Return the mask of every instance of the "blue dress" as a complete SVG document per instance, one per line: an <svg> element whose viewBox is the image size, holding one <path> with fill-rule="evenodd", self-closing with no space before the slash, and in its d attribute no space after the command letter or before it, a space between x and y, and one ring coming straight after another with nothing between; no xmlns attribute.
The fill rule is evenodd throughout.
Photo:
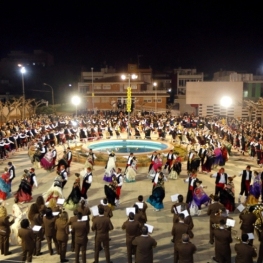
<svg viewBox="0 0 263 263"><path fill-rule="evenodd" d="M148 198L146 202L150 203L155 209L164 209L163 200L165 196L165 191L163 185L158 183L154 188L152 192L152 195Z"/></svg>

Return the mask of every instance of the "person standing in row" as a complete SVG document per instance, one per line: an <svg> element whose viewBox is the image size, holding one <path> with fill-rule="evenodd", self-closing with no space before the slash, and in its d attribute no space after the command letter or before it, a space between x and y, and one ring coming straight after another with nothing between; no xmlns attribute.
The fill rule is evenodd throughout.
<svg viewBox="0 0 263 263"><path fill-rule="evenodd" d="M252 177L252 171L249 169L252 168L248 165L245 170L244 170L238 175L241 176L242 176L241 181L241 190L239 195L238 202L241 203L241 198L245 192L245 202L247 198L249 193L250 185Z"/></svg>
<svg viewBox="0 0 263 263"><path fill-rule="evenodd" d="M174 224L173 223L173 227L171 233L173 237L174 247L174 263L178 263L179 261L179 255L178 246L181 242L182 239L182 235L185 234L189 235L190 239L194 237L194 235L187 224L184 223L184 218L185 218L184 214L180 213L179 216L179 222Z"/></svg>
<svg viewBox="0 0 263 263"><path fill-rule="evenodd" d="M114 228L111 221L109 217L105 217L104 214L104 208L103 206L99 206L98 210L99 212L99 216L95 217L94 216L93 222L92 229L95 233L95 244L94 263L98 263L99 261L99 252L101 247L101 243L103 243L104 251L105 251L106 263L112 263L112 261L110 261L109 240L109 231L113 230Z"/></svg>
<svg viewBox="0 0 263 263"><path fill-rule="evenodd" d="M231 263L231 252L230 243L232 243L231 231L227 230L225 227L225 223L226 223L225 219L221 219L219 222L219 227L218 229L214 229L215 245L215 257L213 257L213 260L219 263Z"/></svg>
<svg viewBox="0 0 263 263"><path fill-rule="evenodd" d="M86 263L86 249L88 241L88 230L86 226L86 222L81 220L82 218L82 213L78 211L77 216L78 220L72 224L72 233L74 233L75 239L75 262L78 263L79 261L79 255L81 249L82 259L82 263Z"/></svg>
<svg viewBox="0 0 263 263"><path fill-rule="evenodd" d="M92 183L93 176L92 174L92 170L89 166L87 169L87 172L84 177L82 186L81 195L84 199L88 199L87 192L90 187Z"/></svg>
<svg viewBox="0 0 263 263"><path fill-rule="evenodd" d="M149 235L148 234L148 228L147 226L143 226L142 229L142 234L134 239L132 242L132 244L136 246L136 252L135 259L136 263L153 263L153 247L154 249L157 245L157 244L156 240Z"/></svg>
<svg viewBox="0 0 263 263"><path fill-rule="evenodd" d="M179 262L182 263L194 263L194 260L193 256L196 251L197 250L195 245L194 244L190 242L190 239L188 234L183 234L182 237L182 242L177 245L178 254L179 258Z"/></svg>
<svg viewBox="0 0 263 263"><path fill-rule="evenodd" d="M237 254L235 260L236 263L253 263L253 258L257 256L256 250L250 245L249 244L249 238L247 234L242 234L241 239L241 241L242 243L235 244L235 247L234 247Z"/></svg>
<svg viewBox="0 0 263 263"><path fill-rule="evenodd" d="M215 214L217 211L222 210L220 211L225 211L225 209L224 205L219 202L219 198L218 196L214 196L214 198L213 203L209 205L207 212L207 215L210 216L209 224L210 226L210 238L209 242L212 246L214 243L214 237L212 224L212 218Z"/></svg>
<svg viewBox="0 0 263 263"><path fill-rule="evenodd" d="M78 220L77 215L78 214L78 210L76 208L73 212L73 216L69 218L69 220L68 225L70 226L75 222ZM74 252L75 252L75 234L71 232L71 251Z"/></svg>
<svg viewBox="0 0 263 263"><path fill-rule="evenodd" d="M250 206L248 210L248 214L244 209L240 214L239 217L241 221L241 224L240 229L242 230L242 234L254 233L254 225L257 220L257 216L253 213L254 207L252 206ZM253 243L253 239L249 241L250 245L254 244Z"/></svg>
<svg viewBox="0 0 263 263"><path fill-rule="evenodd" d="M67 212L63 211L60 216L56 221L55 224L56 234L56 238L58 242L59 253L60 257L60 262L67 262L70 260L66 259L66 257L67 245L69 232L68 217L68 216Z"/></svg>
<svg viewBox="0 0 263 263"><path fill-rule="evenodd" d="M259 238L260 244L258 254L258 258L256 263L263 263L263 231L261 231L260 234Z"/></svg>
<svg viewBox="0 0 263 263"><path fill-rule="evenodd" d="M13 253L9 251L9 239L11 231L10 227L14 222L15 221L14 218L11 220L10 220L12 216L9 216L5 207L1 205L0 206L0 242L1 254L6 256L11 254Z"/></svg>
<svg viewBox="0 0 263 263"><path fill-rule="evenodd" d="M53 255L52 242L53 239L53 243L54 242L57 254L59 254L58 242L57 241L56 237L55 222L57 218L58 217L53 216L51 208L47 208L46 211L46 216L43 217L43 221L44 231L48 246L48 248L50 255Z"/></svg>
<svg viewBox="0 0 263 263"><path fill-rule="evenodd" d="M22 242L22 262L25 262L27 259L27 262L32 262L33 253L34 251L34 246L31 244L34 244L35 240L35 238L33 230L30 227L29 229L30 224L28 219L22 219L21 223L20 224L21 228L19 229L18 230L18 236L21 238Z"/></svg>
<svg viewBox="0 0 263 263"><path fill-rule="evenodd" d="M122 229L126 231L126 239L127 255L127 259L128 263L132 263L132 255L135 255L136 253L136 246L132 244L132 241L138 236L140 236L141 232L141 225L138 220L137 222L135 219L135 216L133 212L130 212L128 218L128 220L123 223L122 228Z"/></svg>

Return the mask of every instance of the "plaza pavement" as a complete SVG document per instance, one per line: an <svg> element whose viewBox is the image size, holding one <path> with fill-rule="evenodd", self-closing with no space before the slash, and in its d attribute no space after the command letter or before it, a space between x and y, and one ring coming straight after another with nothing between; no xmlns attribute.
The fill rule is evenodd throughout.
<svg viewBox="0 0 263 263"><path fill-rule="evenodd" d="M148 219L147 223L154 226L154 232L150 235L157 240L157 246L154 250L154 262L173 263L173 243L171 243L172 215L170 211L172 204L170 196L177 193L183 194L186 197L187 185L182 181L187 177L186 168L186 161L182 166L182 172L179 180L170 180L165 183L165 187L166 195L164 201L164 209L156 213L148 203L147 215ZM111 260L115 263L126 263L125 233L121 227L126 218L125 208L133 205L137 200L138 195L143 195L145 201L151 193L152 187L151 181L146 178L148 167L138 167L138 174L134 183L124 183L121 196L121 203L118 209L114 210L112 221L115 229L110 233L111 240L110 247ZM194 257L196 263L204 263L213 262L211 258L214 254L214 246L208 245L209 237L209 219L206 214L207 208L202 208L202 214L198 217L193 217L194 223L194 237L192 241L197 247L197 251ZM14 154L6 161L0 165L0 169L2 172L8 161L12 161L16 168L16 178L13 180L12 187L13 192L17 189L24 169L31 167L31 163L27 154L27 150L23 150ZM104 173L104 167L99 167L95 165L93 173L93 182L91 187L88 192L89 198L89 206L97 205L104 196L104 181L102 180ZM239 155L237 152L234 152L225 166L225 170L230 176L237 175L250 163L252 170L260 170L255 161L246 156ZM56 174L55 172L48 172L40 168L36 172L39 187L33 189L33 201L39 195L45 192L51 185ZM46 241L42 241L42 248L43 255L33 258L33 262L51 262L53 263L60 262L58 254L50 256L48 252ZM5 257L0 254L0 262L21 262L21 247L17 246L10 246L11 255ZM67 197L71 190L73 182L75 178L74 173L82 171L83 164L72 162L71 174L64 190L64 196ZM214 193L214 183L215 179L210 178L208 174L203 174L199 173L198 178L203 181L203 185L207 186L206 191L208 195ZM89 235L89 242L87 248L87 262L94 262L94 233L91 231ZM237 212L229 214L236 220L236 224L235 228L240 236L240 226ZM236 194L236 202L240 189L240 176L234 179ZM70 262L75 262L74 253L70 251L70 242L68 242L68 251L66 255ZM6 199L6 206L9 213L12 213L13 197ZM234 262L235 253L233 247L238 241L234 240L231 246L232 252L232 262ZM100 263L106 262L105 259L104 251L100 251ZM62 157L63 146L57 146L59 158L58 159ZM258 239L253 243L258 247ZM24 205L29 207L32 202ZM73 211L68 211L70 217Z"/></svg>

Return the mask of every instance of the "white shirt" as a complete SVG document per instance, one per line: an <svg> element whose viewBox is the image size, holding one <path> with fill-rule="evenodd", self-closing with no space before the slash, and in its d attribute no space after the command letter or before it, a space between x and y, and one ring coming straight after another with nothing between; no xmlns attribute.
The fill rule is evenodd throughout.
<svg viewBox="0 0 263 263"><path fill-rule="evenodd" d="M218 183L226 184L225 178L225 174L223 173L224 174L220 174L220 179ZM211 176L215 178L217 177L217 173L216 173Z"/></svg>
<svg viewBox="0 0 263 263"><path fill-rule="evenodd" d="M121 174L117 174L117 178L119 182L118 185L118 186L122 186L123 184L123 176Z"/></svg>
<svg viewBox="0 0 263 263"><path fill-rule="evenodd" d="M85 181L90 184L92 183L92 177L93 177L91 173L87 173L85 177L85 178L89 178L86 180ZM89 175L90 175L90 176L89 177Z"/></svg>
<svg viewBox="0 0 263 263"><path fill-rule="evenodd" d="M246 170L246 179L245 180L249 181L249 172L251 172ZM243 175L243 171L238 175L241 176Z"/></svg>

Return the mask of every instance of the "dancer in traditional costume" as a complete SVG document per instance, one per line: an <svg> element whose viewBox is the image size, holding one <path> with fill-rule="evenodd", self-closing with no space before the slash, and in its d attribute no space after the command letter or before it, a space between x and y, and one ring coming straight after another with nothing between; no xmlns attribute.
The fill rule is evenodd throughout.
<svg viewBox="0 0 263 263"><path fill-rule="evenodd" d="M156 185L154 185L151 196L150 195L146 202L150 203L155 209L155 211L159 211L164 208L163 202L164 196L165 198L164 180L165 180L164 176L162 172L161 171L158 177L158 180Z"/></svg>
<svg viewBox="0 0 263 263"><path fill-rule="evenodd" d="M22 176L22 177L18 190L14 195L17 200L21 203L26 202L30 202L32 199L32 188L30 184L30 179L26 173Z"/></svg>
<svg viewBox="0 0 263 263"><path fill-rule="evenodd" d="M226 184L224 189L220 194L220 201L225 207L229 212L231 212L235 210L235 188L233 180L236 176L232 176L234 177L228 177L227 180L227 184Z"/></svg>
<svg viewBox="0 0 263 263"><path fill-rule="evenodd" d="M202 185L202 180L201 182L198 178L195 183L196 183L196 187L193 192L193 200L197 206L198 208L197 215L200 215L201 211L201 207L203 204L207 206L209 204L210 200L209 196L205 193L204 188L207 188L203 186Z"/></svg>
<svg viewBox="0 0 263 263"><path fill-rule="evenodd" d="M0 200L5 200L7 198L10 191L10 184L8 183L9 181L9 175L8 168L5 168L3 173L0 178Z"/></svg>
<svg viewBox="0 0 263 263"><path fill-rule="evenodd" d="M63 197L62 190L62 184L63 180L61 176L59 174L54 180L54 181L51 186L47 192L43 194L43 197L46 203L47 202L52 198L55 198L56 200Z"/></svg>
<svg viewBox="0 0 263 263"><path fill-rule="evenodd" d="M170 172L168 176L168 178L174 180L178 179L178 177L180 174L182 165L181 164L181 159L180 157L176 157L178 158L174 159L171 167Z"/></svg>
<svg viewBox="0 0 263 263"><path fill-rule="evenodd" d="M109 185L105 185L104 187L104 191L109 205L110 205L111 209L113 210L115 206L116 195L116 191L118 183L116 177L116 175L113 175L112 178L112 182L109 183Z"/></svg>
<svg viewBox="0 0 263 263"><path fill-rule="evenodd" d="M51 170L51 169L53 166L53 154L50 148L48 151L41 160L40 163L42 167L46 170Z"/></svg>
<svg viewBox="0 0 263 263"><path fill-rule="evenodd" d="M111 182L112 180L112 176L116 169L116 156L114 152L112 151L109 155L107 163L105 167L105 172L103 180L107 182Z"/></svg>
<svg viewBox="0 0 263 263"><path fill-rule="evenodd" d="M125 182L131 183L129 182L133 182L137 181L135 180L137 172L137 160L135 156L134 155L133 160L131 166L128 167L126 171L125 180Z"/></svg>
<svg viewBox="0 0 263 263"><path fill-rule="evenodd" d="M249 195L246 202L247 205L253 205L258 204L258 201L261 194L261 175L256 171L254 171L253 182L251 186L250 184Z"/></svg>
<svg viewBox="0 0 263 263"><path fill-rule="evenodd" d="M66 200L65 204L64 205L67 209L72 210L76 209L79 202L81 198L80 180L79 176L81 175L78 173L75 174L76 178L75 181L73 185L72 190L70 194Z"/></svg>
<svg viewBox="0 0 263 263"><path fill-rule="evenodd" d="M23 206L18 203L18 199L16 198L15 197L14 202L15 202L12 207L12 215L15 219L15 221L13 225L11 225L10 230L11 228L10 239L10 244L13 245L21 245L21 240L18 235L18 230L20 227L20 223L23 219L27 218L27 212L28 208L27 206Z"/></svg>

